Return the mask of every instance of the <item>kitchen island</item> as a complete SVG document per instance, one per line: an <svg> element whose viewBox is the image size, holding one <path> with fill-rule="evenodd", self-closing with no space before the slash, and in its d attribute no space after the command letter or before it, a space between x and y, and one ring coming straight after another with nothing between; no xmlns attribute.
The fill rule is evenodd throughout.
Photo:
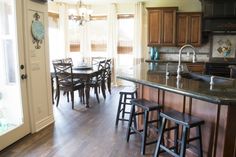
<svg viewBox="0 0 236 157"><path fill-rule="evenodd" d="M202 118L205 122L202 128L203 148L204 156L211 157L236 157L236 84L236 80L228 78L217 77L213 77L206 75L197 75L192 73L182 74L182 79L177 79L176 76L167 76L162 71L158 71L160 64L151 65L146 63L142 63L134 67L134 76L128 76L124 73L119 73L117 77L118 78L136 83L138 88L138 97L153 101L163 105L165 110L172 109L185 113L187 113ZM195 149L188 149L187 156L196 156ZM194 130L190 132L194 135ZM214 84L210 84L211 81Z"/></svg>

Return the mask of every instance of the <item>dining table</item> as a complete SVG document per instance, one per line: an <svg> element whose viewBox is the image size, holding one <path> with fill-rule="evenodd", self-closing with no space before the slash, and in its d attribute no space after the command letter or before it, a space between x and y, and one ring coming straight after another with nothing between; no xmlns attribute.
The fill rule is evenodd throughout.
<svg viewBox="0 0 236 157"><path fill-rule="evenodd" d="M91 79L92 78L97 75L97 74L99 71L97 66L95 65L91 66L93 65L76 65L78 66L73 66L73 72L74 78L77 78L84 82L85 86L85 107L88 108L89 108L89 100L90 88L89 84ZM51 72L52 89L52 92L54 88L53 87L53 78L55 78L55 73L53 72Z"/></svg>
<svg viewBox="0 0 236 157"><path fill-rule="evenodd" d="M92 66L88 65L86 66L77 66L73 67L73 70L74 78L78 78L82 81L84 82L85 86L85 105L87 109L89 106L89 98L90 88L89 84L91 79L92 78L97 75L98 71L98 67L96 66Z"/></svg>

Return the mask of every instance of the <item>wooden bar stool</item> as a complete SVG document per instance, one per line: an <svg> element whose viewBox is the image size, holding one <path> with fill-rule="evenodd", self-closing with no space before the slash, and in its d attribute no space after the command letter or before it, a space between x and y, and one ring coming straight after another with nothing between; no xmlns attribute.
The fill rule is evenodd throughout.
<svg viewBox="0 0 236 157"><path fill-rule="evenodd" d="M188 114L181 113L177 111L166 111L168 112L160 113L160 117L162 118L162 122L156 147L154 154L154 157L158 157L160 153L162 150L175 157L185 157L187 143L197 140L198 140L198 156L202 157L203 155L202 147L201 130L201 125L204 124L204 121L196 117L192 116ZM178 140L178 131L179 127L176 127L174 143L174 147L169 148L163 144L164 134L167 130L169 131L171 130L166 129L166 124L167 120L173 122L178 126L180 125L183 127L181 141ZM196 129L196 133L197 133L196 137L191 138L187 139L187 135L189 134L190 130L190 128L194 128L195 127ZM179 152L178 145L180 142L180 150ZM170 149L174 148L174 152Z"/></svg>
<svg viewBox="0 0 236 157"><path fill-rule="evenodd" d="M126 137L128 143L131 134L137 134L141 135L142 139L141 148L141 154L144 155L145 153L145 149L147 144L148 145L156 143L156 140L150 141L152 142L147 142L147 132L148 126L152 124L152 126L154 126L153 123L156 123L155 131L158 131L157 128L157 126L161 125L158 123L160 122L159 113L162 108L162 106L156 103L143 99L133 99L131 102L132 104L130 117L129 119L129 123ZM137 129L136 125L132 126L132 123L135 122L136 116L142 116L144 117L143 124L143 129ZM149 113L153 111L157 111L157 119L153 120L149 120ZM141 108L143 112L137 111L136 112L136 108Z"/></svg>
<svg viewBox="0 0 236 157"><path fill-rule="evenodd" d="M126 106L127 105L131 106L130 100L131 101L133 99L137 98L137 92L136 87L127 87L125 88L119 93L120 95L118 107L116 118L116 126L118 126L118 122L121 121L128 121L130 120L125 118L125 114L130 114L130 109L128 112ZM122 114L122 115L119 114L123 113Z"/></svg>

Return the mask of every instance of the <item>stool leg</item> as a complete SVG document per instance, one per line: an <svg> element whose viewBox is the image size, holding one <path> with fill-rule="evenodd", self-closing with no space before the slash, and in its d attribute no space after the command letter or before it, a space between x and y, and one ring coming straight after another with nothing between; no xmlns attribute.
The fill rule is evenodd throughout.
<svg viewBox="0 0 236 157"><path fill-rule="evenodd" d="M196 128L197 130L196 129L197 133L198 138L199 136L198 145L199 151L198 155L199 157L203 157L202 143L201 129L201 125L200 125Z"/></svg>
<svg viewBox="0 0 236 157"><path fill-rule="evenodd" d="M128 143L130 136L131 128L133 119L135 112L135 105L132 104L130 116L128 126L126 137Z"/></svg>
<svg viewBox="0 0 236 157"><path fill-rule="evenodd" d="M124 97L123 105L122 118L124 118L126 107L126 105L127 101L126 103L127 99L127 94L125 94Z"/></svg>
<svg viewBox="0 0 236 157"><path fill-rule="evenodd" d="M185 157L186 147L187 137L188 131L189 129L185 126L183 126L183 130L182 133L183 131L181 143L180 157Z"/></svg>
<svg viewBox="0 0 236 157"><path fill-rule="evenodd" d="M157 143L154 154L154 157L158 157L160 150L160 146L162 142L164 131L166 124L166 118L163 117L162 120L162 124L160 128L159 135L157 141Z"/></svg>
<svg viewBox="0 0 236 157"><path fill-rule="evenodd" d="M146 111L145 109L144 115L144 119L143 130L142 139L141 150L141 154L144 155L145 154L145 150L147 135L147 131L148 123L149 111Z"/></svg>
<svg viewBox="0 0 236 157"><path fill-rule="evenodd" d="M174 147L175 145L174 151L177 155L178 153L178 140L179 130L179 126L180 125L176 124L175 134L174 141Z"/></svg>
<svg viewBox="0 0 236 157"><path fill-rule="evenodd" d="M137 129L137 125L136 116L135 114L133 118L135 119L133 119L134 121L134 128ZM135 94L134 92L131 96L131 100L135 98Z"/></svg>
<svg viewBox="0 0 236 157"><path fill-rule="evenodd" d="M118 107L116 118L116 126L118 125L119 117L120 117L121 105L122 105L121 102L122 104L123 94L120 94L120 97Z"/></svg>

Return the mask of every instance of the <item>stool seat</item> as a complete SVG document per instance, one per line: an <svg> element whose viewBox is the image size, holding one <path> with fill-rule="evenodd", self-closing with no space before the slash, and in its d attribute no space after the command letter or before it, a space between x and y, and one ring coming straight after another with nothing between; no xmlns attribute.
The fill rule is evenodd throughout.
<svg viewBox="0 0 236 157"><path fill-rule="evenodd" d="M160 115L162 117L164 117L180 125L183 125L189 128L199 125L203 124L204 122L204 121L197 117L187 114L178 112L171 110L172 111L163 112L165 113L161 112Z"/></svg>
<svg viewBox="0 0 236 157"><path fill-rule="evenodd" d="M137 92L137 88L135 87L127 87L123 88L120 92L120 94L129 94L136 93Z"/></svg>
<svg viewBox="0 0 236 157"><path fill-rule="evenodd" d="M137 106L145 110L149 111L156 110L162 108L162 106L156 103L143 99L135 99L131 100L131 102L132 103Z"/></svg>

